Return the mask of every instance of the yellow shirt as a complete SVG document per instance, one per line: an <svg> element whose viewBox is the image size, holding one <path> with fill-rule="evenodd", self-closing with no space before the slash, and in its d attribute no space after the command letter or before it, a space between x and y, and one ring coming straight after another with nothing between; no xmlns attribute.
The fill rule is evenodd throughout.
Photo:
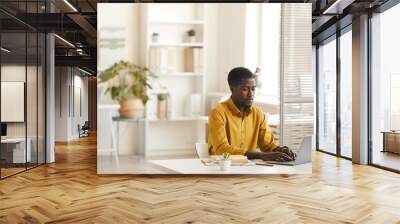
<svg viewBox="0 0 400 224"><path fill-rule="evenodd" d="M221 103L209 113L209 125L208 148L210 155L222 154L224 152L228 152L231 154L244 154L248 151L256 151L257 146L263 151L271 151L277 147L278 147L274 141L274 137L266 122L264 113L261 108L251 106L243 115L233 102L232 99L226 101Z"/></svg>

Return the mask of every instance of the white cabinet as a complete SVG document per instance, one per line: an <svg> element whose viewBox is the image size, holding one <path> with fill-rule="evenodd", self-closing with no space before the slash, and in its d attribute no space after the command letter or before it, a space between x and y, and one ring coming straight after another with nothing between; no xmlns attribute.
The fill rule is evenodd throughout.
<svg viewBox="0 0 400 224"><path fill-rule="evenodd" d="M8 138L6 139L2 139L1 141L2 147L11 147L12 153L12 163L20 163L31 162L32 155L31 152L32 142L30 138L27 138L25 142L25 138ZM27 141L27 146L25 151L25 145Z"/></svg>
<svg viewBox="0 0 400 224"><path fill-rule="evenodd" d="M150 99L146 106L146 113L149 120L147 148L147 156L182 156L194 154L194 146L196 142L204 142L206 138L204 117L205 113L205 61L207 45L204 36L206 29L204 21L204 13L208 4L195 3L183 4L176 3L156 4L149 3L140 5L141 22L140 27L141 32L140 45L140 63L151 69L159 78L152 82L153 89L149 91ZM159 103L160 93L167 93L166 103ZM193 38L188 35L189 31L195 34Z"/></svg>

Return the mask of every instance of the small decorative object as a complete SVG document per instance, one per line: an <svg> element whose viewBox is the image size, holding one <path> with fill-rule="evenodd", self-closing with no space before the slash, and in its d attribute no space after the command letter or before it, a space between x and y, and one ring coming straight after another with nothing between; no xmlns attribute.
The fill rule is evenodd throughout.
<svg viewBox="0 0 400 224"><path fill-rule="evenodd" d="M157 93L158 104L158 108L157 112L158 117L160 120L164 120L167 119L167 99L169 94L167 93L159 93L158 95Z"/></svg>
<svg viewBox="0 0 400 224"><path fill-rule="evenodd" d="M260 68L258 67L256 67L256 69L254 73L254 74L256 78L256 86L257 88L261 88L262 86L262 82L260 74Z"/></svg>
<svg viewBox="0 0 400 224"><path fill-rule="evenodd" d="M152 41L153 43L157 43L159 40L159 34L154 32L153 34L152 32Z"/></svg>
<svg viewBox="0 0 400 224"><path fill-rule="evenodd" d="M188 35L189 42L193 43L196 42L196 33L194 29L190 29L192 30L187 31L187 35Z"/></svg>
<svg viewBox="0 0 400 224"><path fill-rule="evenodd" d="M149 98L146 92L147 88L152 88L149 82L149 78L157 78L148 68L136 65L123 61L119 61L102 72L99 76L99 83L107 82L108 86L105 93L110 93L112 100L118 100L120 104L119 112L121 117L130 118L138 118L144 116L144 106Z"/></svg>
<svg viewBox="0 0 400 224"><path fill-rule="evenodd" d="M222 155L220 162L219 160L220 170L223 171L229 171L231 166L230 154L226 152L225 151Z"/></svg>

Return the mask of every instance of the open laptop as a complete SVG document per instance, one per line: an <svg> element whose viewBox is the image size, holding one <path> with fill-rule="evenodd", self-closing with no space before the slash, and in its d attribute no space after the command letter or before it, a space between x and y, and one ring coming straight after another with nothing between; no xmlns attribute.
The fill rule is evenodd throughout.
<svg viewBox="0 0 400 224"><path fill-rule="evenodd" d="M294 161L284 162L272 161L268 161L266 162L272 164L285 165L289 165L291 166L298 165L311 162L312 161L311 158L312 140L312 136L308 136L304 137L302 142L297 153L297 157Z"/></svg>
<svg viewBox="0 0 400 224"><path fill-rule="evenodd" d="M7 124L3 123L1 123L1 140L5 140L7 137Z"/></svg>

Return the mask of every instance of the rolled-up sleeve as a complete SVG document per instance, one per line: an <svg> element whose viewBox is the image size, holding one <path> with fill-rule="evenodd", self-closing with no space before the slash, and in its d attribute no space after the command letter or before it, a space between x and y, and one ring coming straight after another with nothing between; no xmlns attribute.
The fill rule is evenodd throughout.
<svg viewBox="0 0 400 224"><path fill-rule="evenodd" d="M273 135L272 131L267 124L264 113L263 113L259 116L262 116L262 121L260 124L259 130L258 143L257 143L261 151L268 152L268 151L272 151L278 147L274 139L274 135Z"/></svg>
<svg viewBox="0 0 400 224"><path fill-rule="evenodd" d="M235 155L235 154L239 155L243 155L247 150L244 148L237 147L230 144L227 137L226 128L226 118L217 110L213 110L209 115L209 134L208 141L209 153L212 155L219 155L225 152Z"/></svg>

